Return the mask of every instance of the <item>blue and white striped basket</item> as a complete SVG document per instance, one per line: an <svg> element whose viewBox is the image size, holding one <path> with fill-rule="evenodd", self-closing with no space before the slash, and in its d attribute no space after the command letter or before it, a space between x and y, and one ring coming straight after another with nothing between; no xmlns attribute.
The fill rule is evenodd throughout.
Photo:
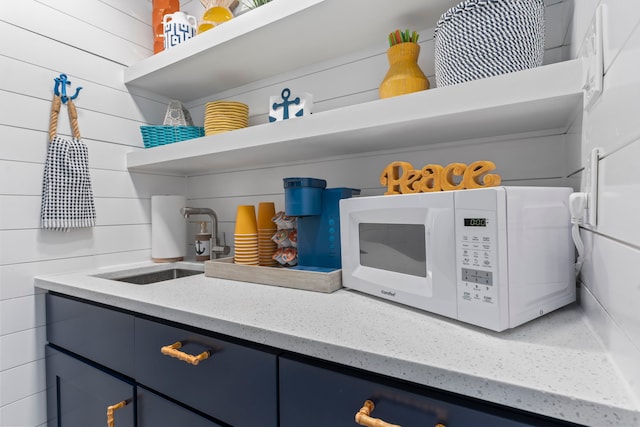
<svg viewBox="0 0 640 427"><path fill-rule="evenodd" d="M440 87L536 67L543 64L545 29L543 0L466 0L444 13L438 22L434 33L435 49L435 70L437 87Z"/></svg>

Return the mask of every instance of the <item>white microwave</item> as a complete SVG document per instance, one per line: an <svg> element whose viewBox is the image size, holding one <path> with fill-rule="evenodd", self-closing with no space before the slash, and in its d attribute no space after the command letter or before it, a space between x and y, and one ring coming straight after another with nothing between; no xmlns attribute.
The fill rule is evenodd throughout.
<svg viewBox="0 0 640 427"><path fill-rule="evenodd" d="M571 236L571 220L568 204L572 189L553 187L493 187L478 189L344 199L340 201L342 286L496 331L512 328L575 301L576 294L574 245Z"/></svg>

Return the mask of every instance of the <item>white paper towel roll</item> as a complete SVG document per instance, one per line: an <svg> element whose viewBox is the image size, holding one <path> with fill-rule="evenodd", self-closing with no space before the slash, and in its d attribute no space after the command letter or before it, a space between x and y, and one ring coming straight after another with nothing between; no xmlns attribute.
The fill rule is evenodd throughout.
<svg viewBox="0 0 640 427"><path fill-rule="evenodd" d="M152 228L151 255L154 262L173 262L182 260L186 254L186 244L187 224L180 212L181 208L186 207L186 198L182 196L168 195L156 195L151 197L151 214Z"/></svg>

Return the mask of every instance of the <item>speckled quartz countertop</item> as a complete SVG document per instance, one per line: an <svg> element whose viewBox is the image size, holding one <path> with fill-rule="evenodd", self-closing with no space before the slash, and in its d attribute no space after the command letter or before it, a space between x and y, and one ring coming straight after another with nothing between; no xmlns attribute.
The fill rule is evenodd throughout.
<svg viewBox="0 0 640 427"><path fill-rule="evenodd" d="M99 278L93 276L125 268L121 267L35 278L37 287L180 323L422 384L553 417L593 426L610 425L625 426L640 425L640 413L632 396L586 321L581 309L574 304L509 331L496 333L345 289L329 294L219 279L199 275L141 286Z"/></svg>

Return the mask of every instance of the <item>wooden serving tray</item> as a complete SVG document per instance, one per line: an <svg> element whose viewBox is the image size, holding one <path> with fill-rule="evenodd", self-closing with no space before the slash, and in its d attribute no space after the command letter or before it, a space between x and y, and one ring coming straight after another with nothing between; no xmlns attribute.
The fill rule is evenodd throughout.
<svg viewBox="0 0 640 427"><path fill-rule="evenodd" d="M341 273L340 269L329 272L320 272L274 267L252 266L237 264L233 263L233 257L205 261L205 276L262 284L306 290L326 293L330 293L342 288Z"/></svg>

